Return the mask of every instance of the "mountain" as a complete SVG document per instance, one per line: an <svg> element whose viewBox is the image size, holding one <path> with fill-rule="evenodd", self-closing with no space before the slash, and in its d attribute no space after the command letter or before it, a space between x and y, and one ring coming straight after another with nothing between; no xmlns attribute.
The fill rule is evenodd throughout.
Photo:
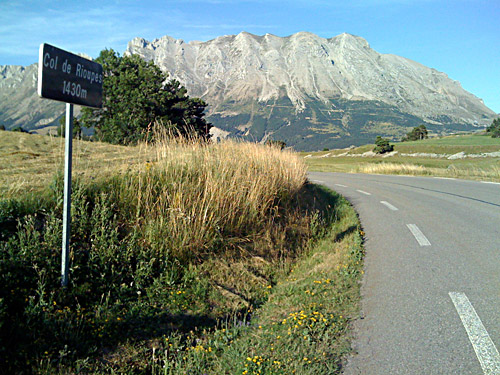
<svg viewBox="0 0 500 375"><path fill-rule="evenodd" d="M302 32L286 37L279 37L269 34L258 36L243 32L237 35L223 36L204 43L194 42L187 43L167 36L150 42L138 37L129 43L126 54L138 54L147 60L152 60L188 88L190 95L202 97L209 104L208 117L219 130L218 134L242 137L260 141L270 138L282 140L299 149L314 149L372 142L377 134L399 138L414 126L425 124L435 132L444 133L460 130L470 130L475 125L488 125L496 114L486 107L482 101L462 88L459 82L449 79L447 75L402 57L378 53L371 48L365 39L345 33L330 39L325 39L311 33Z"/></svg>
<svg viewBox="0 0 500 375"><path fill-rule="evenodd" d="M374 141L376 134L398 139L415 126L425 124L432 132L444 134L490 124L495 115L481 100L463 89L459 82L451 80L446 74L399 56L379 53L372 49L365 39L345 33L329 39L322 38L311 33L302 32L286 37L280 37L269 34L258 36L243 32L237 35L222 36L206 42L186 42L166 36L151 42L137 37L130 42L124 54L138 54L147 60L152 60L173 78L178 79L188 90L189 95L203 98L208 104L207 117L215 125L214 132L215 137L237 137L262 142L268 139L282 140L300 150L309 150L356 145ZM10 96L4 94L4 79L0 74L0 98ZM9 118L18 120L28 115L19 112L14 116L9 112ZM3 104L0 104L0 123L5 120ZM27 127L38 128L40 120L35 124L32 120ZM19 98L19 104L25 103L27 99Z"/></svg>
<svg viewBox="0 0 500 375"><path fill-rule="evenodd" d="M50 100L40 99L37 94L38 64L33 64L27 67L18 66L0 65L0 125L4 125L8 129L17 127L21 127L26 130L41 130L53 126L58 125L58 120L64 111L64 104Z"/></svg>

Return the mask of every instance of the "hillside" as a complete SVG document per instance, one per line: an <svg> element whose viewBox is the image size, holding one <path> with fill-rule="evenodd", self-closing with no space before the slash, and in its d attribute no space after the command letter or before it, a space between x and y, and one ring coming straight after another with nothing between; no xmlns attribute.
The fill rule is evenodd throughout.
<svg viewBox="0 0 500 375"><path fill-rule="evenodd" d="M305 152L300 155L304 157L310 171L395 174L437 176L453 178L460 178L487 181L500 181L500 139L478 134L470 134L431 138L419 141L394 143L394 152L388 154L376 155L372 153L374 145L369 144L358 147L311 153Z"/></svg>

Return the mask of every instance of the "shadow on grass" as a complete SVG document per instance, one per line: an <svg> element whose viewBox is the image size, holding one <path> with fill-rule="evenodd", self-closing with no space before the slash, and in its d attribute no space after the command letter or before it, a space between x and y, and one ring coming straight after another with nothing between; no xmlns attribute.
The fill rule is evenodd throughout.
<svg viewBox="0 0 500 375"><path fill-rule="evenodd" d="M340 242L347 236L359 230L359 227L356 225L352 225L345 230L341 232L336 235L334 241L336 242Z"/></svg>

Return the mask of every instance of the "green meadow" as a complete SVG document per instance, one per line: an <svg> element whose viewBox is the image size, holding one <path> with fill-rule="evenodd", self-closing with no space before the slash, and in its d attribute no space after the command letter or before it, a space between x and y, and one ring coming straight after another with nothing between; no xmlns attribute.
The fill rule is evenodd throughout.
<svg viewBox="0 0 500 375"><path fill-rule="evenodd" d="M348 149L344 149L301 154L310 171L319 171L361 173L399 174L448 177L493 181L500 181L500 156L478 157L473 156L485 153L500 152L500 139L484 135L474 135L459 135L408 142L394 142L394 149L397 153L393 156L388 157L384 155L366 156L360 156L364 153L373 150L374 145L369 145ZM454 159L448 157L463 152L466 157ZM420 154L412 156L408 154Z"/></svg>

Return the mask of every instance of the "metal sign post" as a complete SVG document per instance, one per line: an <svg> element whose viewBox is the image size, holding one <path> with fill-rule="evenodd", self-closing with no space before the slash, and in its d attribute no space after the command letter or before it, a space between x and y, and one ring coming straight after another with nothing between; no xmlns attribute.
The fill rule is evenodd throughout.
<svg viewBox="0 0 500 375"><path fill-rule="evenodd" d="M73 118L73 104L66 103L65 132L65 160L64 183L63 223L62 253L61 272L61 282L63 286L67 286L68 282L69 264L69 251L70 237L71 215L71 188L72 166L72 152Z"/></svg>
<svg viewBox="0 0 500 375"><path fill-rule="evenodd" d="M73 104L97 108L102 107L102 90L103 70L101 65L92 61L50 45L44 43L40 45L39 56L38 87L38 93L40 97L59 101L66 102L65 133L65 163L64 186L63 227L61 274L61 284L67 287L69 278L69 256L71 213L71 181L72 159L73 115Z"/></svg>

